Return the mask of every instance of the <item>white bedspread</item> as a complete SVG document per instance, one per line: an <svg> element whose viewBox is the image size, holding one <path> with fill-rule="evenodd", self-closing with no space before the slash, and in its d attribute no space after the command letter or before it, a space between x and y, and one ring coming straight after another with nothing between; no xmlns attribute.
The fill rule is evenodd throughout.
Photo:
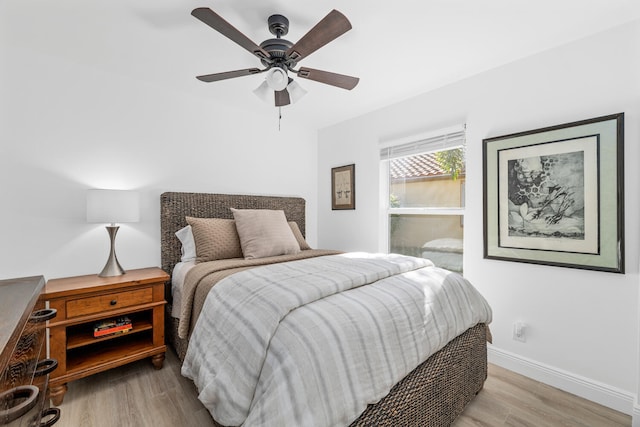
<svg viewBox="0 0 640 427"><path fill-rule="evenodd" d="M491 309L481 295L461 276L436 267L428 260L397 255L343 254L265 266L237 273L223 280L211 289L190 340L182 374L194 380L199 392L199 398L218 422L225 425L264 426L346 426L358 417L368 404L376 402L387 394L391 387L426 359L468 328L478 323L491 321Z"/></svg>

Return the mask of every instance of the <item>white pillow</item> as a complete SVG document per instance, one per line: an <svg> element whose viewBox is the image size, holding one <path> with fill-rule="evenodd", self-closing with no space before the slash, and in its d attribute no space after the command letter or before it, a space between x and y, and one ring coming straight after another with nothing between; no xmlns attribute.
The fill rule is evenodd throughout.
<svg viewBox="0 0 640 427"><path fill-rule="evenodd" d="M301 248L288 223L283 210L252 209L246 209L240 210L231 208L234 218L243 253L245 259L251 259L282 255L295 254L300 252Z"/></svg>
<svg viewBox="0 0 640 427"><path fill-rule="evenodd" d="M191 226L187 225L181 229L176 232L175 234L182 244L181 251L181 261L184 262L191 261L195 261L196 257L196 248Z"/></svg>

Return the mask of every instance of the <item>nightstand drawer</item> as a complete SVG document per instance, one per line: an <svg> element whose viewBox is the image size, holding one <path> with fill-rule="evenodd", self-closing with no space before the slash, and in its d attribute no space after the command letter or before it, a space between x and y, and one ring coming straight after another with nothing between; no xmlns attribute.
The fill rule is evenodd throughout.
<svg viewBox="0 0 640 427"><path fill-rule="evenodd" d="M135 290L108 294L66 301L66 306L67 318L71 318L80 316L93 314L153 302L153 291L151 287Z"/></svg>

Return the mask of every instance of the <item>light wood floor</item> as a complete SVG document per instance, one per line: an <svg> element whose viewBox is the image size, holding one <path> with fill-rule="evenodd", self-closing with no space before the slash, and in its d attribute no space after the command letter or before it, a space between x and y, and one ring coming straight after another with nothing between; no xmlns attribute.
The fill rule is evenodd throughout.
<svg viewBox="0 0 640 427"><path fill-rule="evenodd" d="M169 351L163 369L155 371L147 359L70 383L64 401L61 406L62 416L56 427L157 427L162 426L207 427L213 425L209 413L197 399L197 394L193 383L180 375L179 361L173 351ZM488 378L483 389L456 421L453 427L484 426L554 427L561 426L601 427L631 426L631 417L582 399L491 364Z"/></svg>
<svg viewBox="0 0 640 427"><path fill-rule="evenodd" d="M453 427L485 426L536 427L630 427L632 423L631 416L613 410L494 365L490 364L488 377L483 389L454 423Z"/></svg>

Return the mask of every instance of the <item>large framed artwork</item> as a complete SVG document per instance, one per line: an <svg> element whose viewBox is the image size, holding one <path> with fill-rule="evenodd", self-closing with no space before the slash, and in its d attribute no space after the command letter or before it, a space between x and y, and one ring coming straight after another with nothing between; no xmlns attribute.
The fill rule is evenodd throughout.
<svg viewBox="0 0 640 427"><path fill-rule="evenodd" d="M332 168L331 173L332 208L332 210L351 210L355 209L355 164L354 164L334 168Z"/></svg>
<svg viewBox="0 0 640 427"><path fill-rule="evenodd" d="M495 259L620 273L624 272L624 113L611 115L483 140L484 186L484 258Z"/></svg>

